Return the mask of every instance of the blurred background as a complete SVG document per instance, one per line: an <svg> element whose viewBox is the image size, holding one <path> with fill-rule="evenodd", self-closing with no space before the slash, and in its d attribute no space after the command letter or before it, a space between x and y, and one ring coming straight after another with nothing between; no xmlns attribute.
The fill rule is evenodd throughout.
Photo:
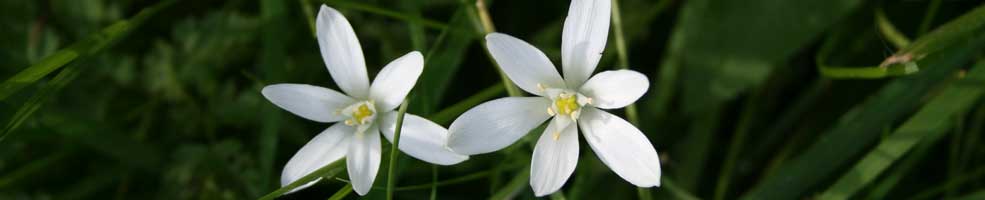
<svg viewBox="0 0 985 200"><path fill-rule="evenodd" d="M302 119L274 106L259 94L260 87L275 83L302 83L336 88L321 60L312 25L318 6L325 4L343 12L353 26L365 53L370 78L387 62L414 49L425 53L425 70L410 97L410 111L446 126L464 110L486 100L508 96L499 74L482 46L482 35L490 30L482 26L481 14L488 14L495 29L532 43L559 65L561 30L569 0L518 1L432 0L163 0L0 0L0 127L0 199L256 199L279 188L280 172L287 160L307 141L329 125ZM597 71L627 67L646 74L653 85L633 108L609 111L634 121L655 146L662 160L663 184L660 188L638 189L608 170L582 140L579 167L555 199L985 199L985 138L985 104L980 97L985 90L985 4L977 0L799 0L619 0L608 45ZM476 156L458 165L437 167L402 154L396 162L396 199L534 198L526 179L535 133L505 150ZM345 172L283 199L325 199L345 190ZM387 151L369 199L383 199L386 189Z"/></svg>

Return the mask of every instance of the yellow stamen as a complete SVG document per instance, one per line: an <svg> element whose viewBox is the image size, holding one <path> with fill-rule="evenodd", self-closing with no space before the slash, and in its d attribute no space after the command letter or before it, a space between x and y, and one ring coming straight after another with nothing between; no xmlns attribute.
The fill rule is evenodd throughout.
<svg viewBox="0 0 985 200"><path fill-rule="evenodd" d="M576 99L575 95L567 95L561 94L554 102L557 109L557 113L563 115L569 115L578 110L580 107L577 102Z"/></svg>
<svg viewBox="0 0 985 200"><path fill-rule="evenodd" d="M365 124L365 119L373 115L373 111L371 111L367 105L368 104L361 104L353 113L353 118L355 119L355 123L361 124Z"/></svg>
<svg viewBox="0 0 985 200"><path fill-rule="evenodd" d="M553 140L559 140L560 134L560 132L555 131L553 134Z"/></svg>

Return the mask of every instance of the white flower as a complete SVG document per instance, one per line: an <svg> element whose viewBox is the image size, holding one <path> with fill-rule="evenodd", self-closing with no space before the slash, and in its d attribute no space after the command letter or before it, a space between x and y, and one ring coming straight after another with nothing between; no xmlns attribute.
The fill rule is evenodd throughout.
<svg viewBox="0 0 985 200"><path fill-rule="evenodd" d="M562 43L562 65L563 79L549 59L540 51L526 42L505 34L493 33L486 36L488 50L506 75L520 88L539 97L505 97L481 104L462 114L449 128L450 133L448 146L455 152L471 155L492 152L506 147L549 119L553 118L538 140L532 158L530 183L537 197L558 191L573 172L578 160L578 126L593 150L606 165L622 178L639 187L659 186L661 171L657 152L642 132L627 121L600 109L618 109L633 103L647 91L649 83L645 75L629 70L618 70L602 72L590 78L604 49L609 26L610 0L573 0L564 25Z"/></svg>
<svg viewBox="0 0 985 200"><path fill-rule="evenodd" d="M317 38L323 59L332 77L344 94L325 88L302 84L275 84L264 87L262 93L272 103L298 116L315 121L329 123L343 121L327 128L306 144L289 160L282 173L281 185L286 185L330 163L345 157L349 176L354 190L361 195L366 194L373 184L381 161L380 131L387 139L392 141L396 118L396 109L413 87L423 69L423 57L418 51L411 52L391 62L380 71L370 86L361 47L351 26L344 16L336 10L323 5L317 17ZM418 159L440 165L450 165L464 161L469 157L452 152L444 146L448 133L443 127L419 116L405 114L399 149ZM312 185L314 181L294 189L299 190Z"/></svg>

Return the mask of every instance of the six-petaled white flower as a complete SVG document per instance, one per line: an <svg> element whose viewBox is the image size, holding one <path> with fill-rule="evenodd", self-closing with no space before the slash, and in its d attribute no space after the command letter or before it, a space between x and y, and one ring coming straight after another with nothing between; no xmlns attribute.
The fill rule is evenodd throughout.
<svg viewBox="0 0 985 200"><path fill-rule="evenodd" d="M506 97L483 103L469 110L456 119L449 128L448 146L455 152L471 155L492 152L506 147L549 119L553 118L537 141L532 158L530 183L536 196L542 196L558 191L574 171L579 155L578 131L580 127L588 144L604 163L620 177L639 187L659 186L661 171L657 152L642 132L626 120L599 109L615 109L624 107L636 101L648 90L649 81L644 75L634 71L626 70L605 71L589 78L599 61L607 39L611 7L609 0L573 0L564 24L562 39L562 62L563 78L548 58L540 51L526 42L505 34L493 33L486 36L487 49L506 75L520 88L539 97Z"/></svg>
<svg viewBox="0 0 985 200"><path fill-rule="evenodd" d="M313 121L329 123L343 121L327 128L306 144L289 160L282 173L281 184L286 185L336 160L346 158L347 170L354 190L361 195L366 194L372 186L378 171L381 159L380 131L388 140L393 141L397 113L393 111L402 101L415 84L423 69L423 56L418 52L414 51L392 61L380 71L371 85L368 80L362 49L351 26L345 17L335 10L323 5L316 19L317 38L321 54L331 76L345 95L330 89L304 84L276 84L263 87L262 94L274 104L296 115ZM450 165L465 161L469 157L457 154L445 147L448 131L439 125L416 115L405 114L399 149L415 158L435 164ZM310 186L314 181L295 189L294 191Z"/></svg>

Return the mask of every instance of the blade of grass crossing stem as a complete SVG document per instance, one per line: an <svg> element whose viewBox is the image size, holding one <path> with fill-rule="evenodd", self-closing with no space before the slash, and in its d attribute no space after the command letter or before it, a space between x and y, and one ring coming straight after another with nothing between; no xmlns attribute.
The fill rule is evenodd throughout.
<svg viewBox="0 0 985 200"><path fill-rule="evenodd" d="M328 200L341 200L345 198L349 194L353 191L352 189L352 185L351 183L347 183L345 186L338 190L338 191L328 198Z"/></svg>
<svg viewBox="0 0 985 200"><path fill-rule="evenodd" d="M389 200L393 199L393 194L396 182L396 176L395 171L397 160L399 153L399 147L400 139L404 117L406 113L408 105L408 101L406 98L401 104L398 110L397 117L395 132L394 131L393 147L391 150L389 161L387 187L387 193L386 198Z"/></svg>
<svg viewBox="0 0 985 200"><path fill-rule="evenodd" d="M921 66L934 66L916 74L895 79L877 92L864 103L854 108L846 115L842 116L836 124L798 157L782 166L773 174L765 179L745 195L743 199L786 199L795 198L804 194L838 170L842 166L849 163L849 158L862 152L866 147L879 138L879 130L884 126L912 111L920 105L922 97L932 90L936 84L951 77L957 69L966 62L985 45L985 32L970 38L966 38L952 47L929 55L918 61Z"/></svg>
<svg viewBox="0 0 985 200"><path fill-rule="evenodd" d="M483 36L480 42L484 49L488 49L484 40L484 35L495 32L495 28L487 11L485 1L483 0L474 0L474 6L467 6L467 12L473 24L473 26L478 33ZM522 96L523 94L512 82L501 69L496 61L487 50L485 51L486 55L495 66L496 69L499 73L501 81L509 96ZM460 0L464 2L469 2L473 0Z"/></svg>
<svg viewBox="0 0 985 200"><path fill-rule="evenodd" d="M17 111L0 133L0 142L1 142L14 131L27 119L40 108L44 102L48 100L51 96L56 94L70 82L76 78L79 75L78 66L74 65L65 68L47 83L37 92L26 101Z"/></svg>
<svg viewBox="0 0 985 200"><path fill-rule="evenodd" d="M51 73L76 60L82 60L97 54L103 50L114 45L119 41L141 25L147 20L169 6L174 4L177 0L166 0L144 9L130 19L117 22L89 36L81 41L77 42L66 48L60 50L44 58L36 64L27 67L5 81L0 86L0 100L6 99L12 94L37 81Z"/></svg>
<svg viewBox="0 0 985 200"><path fill-rule="evenodd" d="M855 193L866 186L917 144L926 138L939 136L950 130L953 120L946 119L953 119L964 111L969 110L985 90L985 59L977 64L967 76L951 83L941 94L935 97L925 106L886 139L880 142L876 148L869 152L834 184L821 195L821 199L844 199L852 197Z"/></svg>
<svg viewBox="0 0 985 200"><path fill-rule="evenodd" d="M345 159L344 158L335 161L320 168L306 175L295 181L261 197L260 200L271 200L293 190L294 189L305 184L318 180L322 178L331 178L342 171L345 167Z"/></svg>

